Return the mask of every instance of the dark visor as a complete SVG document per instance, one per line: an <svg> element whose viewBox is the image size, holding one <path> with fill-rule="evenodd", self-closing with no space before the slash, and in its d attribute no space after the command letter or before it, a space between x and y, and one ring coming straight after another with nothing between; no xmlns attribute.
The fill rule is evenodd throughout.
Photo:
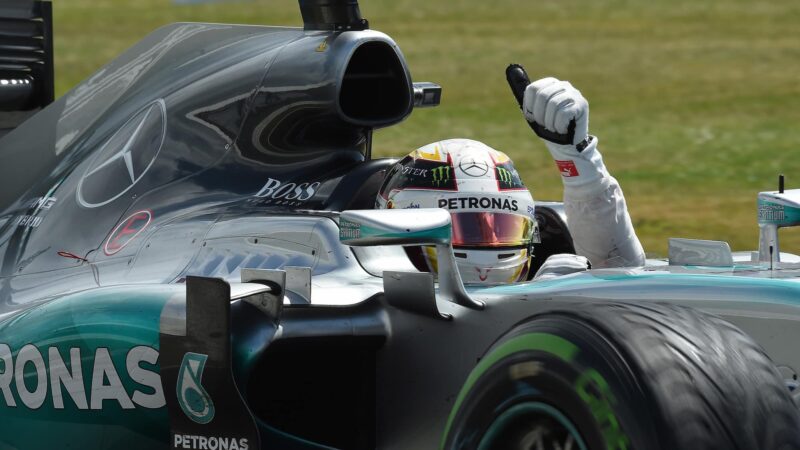
<svg viewBox="0 0 800 450"><path fill-rule="evenodd" d="M534 219L515 214L484 212L461 212L451 213L452 223L452 244L459 246L512 246L529 245L534 235Z"/></svg>

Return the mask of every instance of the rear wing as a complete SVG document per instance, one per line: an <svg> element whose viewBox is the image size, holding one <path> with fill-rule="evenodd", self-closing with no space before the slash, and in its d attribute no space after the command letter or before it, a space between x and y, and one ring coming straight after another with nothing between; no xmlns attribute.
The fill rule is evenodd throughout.
<svg viewBox="0 0 800 450"><path fill-rule="evenodd" d="M54 77L52 15L52 5L51 1L27 0L1 0L0 5L0 137L14 128L40 109L54 101Z"/></svg>

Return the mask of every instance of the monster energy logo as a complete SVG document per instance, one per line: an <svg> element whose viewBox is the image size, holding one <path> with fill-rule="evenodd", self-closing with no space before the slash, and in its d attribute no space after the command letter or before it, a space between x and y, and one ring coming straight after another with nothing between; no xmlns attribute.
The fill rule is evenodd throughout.
<svg viewBox="0 0 800 450"><path fill-rule="evenodd" d="M208 356L206 355L189 352L185 354L179 370L177 386L177 394L179 405L188 418L197 423L202 424L206 424L213 420L215 413L215 408L213 402L208 394L203 387L201 382L204 369Z"/></svg>
<svg viewBox="0 0 800 450"><path fill-rule="evenodd" d="M432 181L435 186L438 186L447 183L450 179L450 174L451 168L448 164L448 166L440 166L435 168L431 170L432 174Z"/></svg>
<svg viewBox="0 0 800 450"><path fill-rule="evenodd" d="M501 167L497 167L498 181L505 183L510 185L512 182L512 173L507 169Z"/></svg>

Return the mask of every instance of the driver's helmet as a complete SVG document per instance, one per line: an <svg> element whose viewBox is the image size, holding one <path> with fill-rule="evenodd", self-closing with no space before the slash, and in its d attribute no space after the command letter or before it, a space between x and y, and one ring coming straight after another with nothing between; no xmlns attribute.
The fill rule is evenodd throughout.
<svg viewBox="0 0 800 450"><path fill-rule="evenodd" d="M449 139L421 147L400 160L387 174L376 200L376 209L443 208L450 211L452 220L452 243L461 278L466 283L495 284L527 280L532 254L532 242L538 242L538 230L534 215L534 202L530 192L522 182L509 157L480 142L466 139ZM417 268L437 273L437 262L434 246L406 248Z"/></svg>

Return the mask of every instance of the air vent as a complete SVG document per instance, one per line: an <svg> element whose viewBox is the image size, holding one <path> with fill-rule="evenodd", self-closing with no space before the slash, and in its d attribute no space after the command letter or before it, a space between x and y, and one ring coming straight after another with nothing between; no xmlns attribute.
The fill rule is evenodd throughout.
<svg viewBox="0 0 800 450"><path fill-rule="evenodd" d="M0 111L32 110L43 107L52 102L54 98L52 36L52 4L48 1L14 0L1 0L0 5Z"/></svg>
<svg viewBox="0 0 800 450"><path fill-rule="evenodd" d="M411 110L411 85L401 60L391 45L381 41L363 43L354 52L348 64L341 86L339 97L340 108L346 119L354 123L375 126L394 123L405 117Z"/></svg>

